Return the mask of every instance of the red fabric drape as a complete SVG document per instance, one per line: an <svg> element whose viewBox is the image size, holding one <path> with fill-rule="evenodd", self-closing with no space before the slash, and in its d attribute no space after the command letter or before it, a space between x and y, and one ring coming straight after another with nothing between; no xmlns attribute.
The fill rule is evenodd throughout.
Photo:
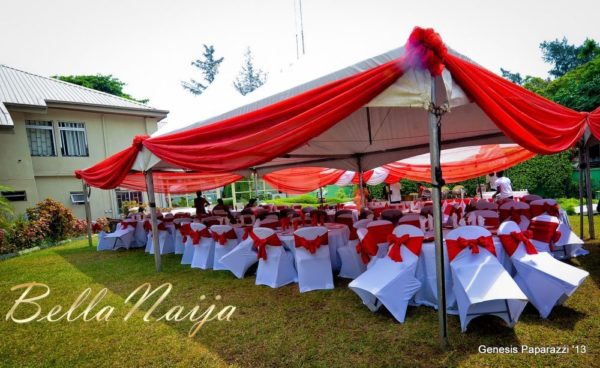
<svg viewBox="0 0 600 368"><path fill-rule="evenodd" d="M228 173L214 174L205 174L193 172L166 172L154 171L153 176L154 188L156 193L164 193L181 194L218 188L242 179L240 175ZM118 186L129 189L134 190L146 191L145 176L141 173L129 173Z"/></svg>
<svg viewBox="0 0 600 368"><path fill-rule="evenodd" d="M442 156L442 171L444 176L444 180L448 183L453 183L488 174L488 173L503 170L534 157L535 154L521 147L515 146L507 147L503 147L499 145L483 145L478 153L464 160L449 162L445 162ZM387 180L398 180L395 178L404 178L416 181L431 182L431 177L430 164L411 164L411 158L399 161L382 166L389 171Z"/></svg>
<svg viewBox="0 0 600 368"><path fill-rule="evenodd" d="M336 183L340 177L346 171L334 169L325 169L321 167L303 167L299 168L289 168L263 175L263 179L274 188L285 193L296 194L306 193L327 185L331 185Z"/></svg>
<svg viewBox="0 0 600 368"><path fill-rule="evenodd" d="M588 124L593 135L598 139L600 139L600 107L599 107L589 114L588 119Z"/></svg>
<svg viewBox="0 0 600 368"><path fill-rule="evenodd" d="M573 146L582 135L585 129L587 113L580 113L546 99L511 82L479 66L455 56L449 54L444 57L444 65L451 73L453 78L474 102L483 110L505 135L521 146L533 152L541 154L550 154L563 151Z"/></svg>
<svg viewBox="0 0 600 368"><path fill-rule="evenodd" d="M113 189L120 185L129 172L138 154L142 147L142 142L148 138L148 136L136 136L131 146L115 154L84 170L76 170L75 174L78 179L82 179L91 186L103 189Z"/></svg>

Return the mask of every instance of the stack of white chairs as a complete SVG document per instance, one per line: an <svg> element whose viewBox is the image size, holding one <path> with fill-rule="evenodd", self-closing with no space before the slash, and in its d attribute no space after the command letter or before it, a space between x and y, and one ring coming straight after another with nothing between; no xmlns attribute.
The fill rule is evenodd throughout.
<svg viewBox="0 0 600 368"><path fill-rule="evenodd" d="M522 231L527 230L528 226L529 228L530 221L525 214L529 212L530 208L529 204L525 202L520 202L513 201L502 204L499 208L499 215L501 220L508 221L512 221L517 223L519 227Z"/></svg>
<svg viewBox="0 0 600 368"><path fill-rule="evenodd" d="M208 269L212 268L214 260L215 243L205 224L201 223L190 223L191 231L188 237L188 242L190 242L191 240L194 251L191 263L192 268Z"/></svg>
<svg viewBox="0 0 600 368"><path fill-rule="evenodd" d="M529 300L539 312L542 318L547 318L555 306L563 303L568 297L572 295L590 273L560 261L554 258L550 253L537 251L530 239L531 234L522 231L514 221L506 221L500 226L498 234L506 252L511 258L516 273L514 279Z"/></svg>
<svg viewBox="0 0 600 368"><path fill-rule="evenodd" d="M174 253L175 249L174 242L174 237L169 228L168 229L163 221L157 221L158 235L160 254L165 254ZM154 254L153 237L152 231L150 230L147 235L147 239L145 251L150 254Z"/></svg>
<svg viewBox="0 0 600 368"><path fill-rule="evenodd" d="M316 239L326 237L328 232L327 228L323 227L306 227L295 231L295 253L296 269L298 273L298 278L299 288L301 293L320 289L334 289L332 269L328 244L320 240L317 249L308 249L300 244L302 238L309 242L316 241Z"/></svg>
<svg viewBox="0 0 600 368"><path fill-rule="evenodd" d="M212 235L214 243L214 257L213 270L225 270L227 269L219 260L237 246L238 242L237 236L233 228L229 225L214 225L210 227L210 231Z"/></svg>
<svg viewBox="0 0 600 368"><path fill-rule="evenodd" d="M450 231L446 237L446 243L453 283L453 290L456 298L462 331L465 332L470 321L475 318L482 315L494 315L503 319L510 327L514 326L527 303L528 299L503 266L495 257L495 248L490 232L484 228L475 226L466 226Z"/></svg>
<svg viewBox="0 0 600 368"><path fill-rule="evenodd" d="M549 244L549 248L552 248L552 252L555 257L559 259L564 259L588 254L588 251L582 248L584 243L582 239L577 236L571 229L567 221L561 221L561 217L557 202L552 199L538 199L530 202L531 212L534 217L532 221L540 222L551 221L558 224L557 233L557 238L552 240L551 244ZM547 216L555 218L551 220ZM536 224L532 224L535 229Z"/></svg>
<svg viewBox="0 0 600 368"><path fill-rule="evenodd" d="M134 237L137 221L133 220L125 220L118 224L114 232L110 233L100 232L97 248L98 251L107 250L114 250L120 248L124 248L129 249L134 243Z"/></svg>
<svg viewBox="0 0 600 368"><path fill-rule="evenodd" d="M258 262L257 254L257 249L254 244L254 239L258 236L249 236L244 239L235 247L231 251L219 258L219 263L226 269L233 273L237 278L242 279L249 268L253 265ZM250 228L249 235L254 232L256 228Z"/></svg>
<svg viewBox="0 0 600 368"><path fill-rule="evenodd" d="M420 281L415 278L415 274L423 240L425 234L418 228L411 225L398 225L394 230L390 244L390 250L385 257L377 259L373 265L348 285L360 297L363 302L371 311L376 312L383 304L398 322L404 322L409 302L421 286Z"/></svg>
<svg viewBox="0 0 600 368"><path fill-rule="evenodd" d="M341 268L338 275L340 277L354 279L364 272L366 269L366 264L361 260L361 255L355 250L359 240L357 234L359 229L366 229L367 225L372 221L368 219L356 221L353 225L354 230L350 234L356 234L356 237L351 236L346 246L339 247L337 250L339 256L341 260Z"/></svg>
<svg viewBox="0 0 600 368"><path fill-rule="evenodd" d="M265 285L273 288L277 288L289 284L298 280L296 271L294 267L294 256L290 251L285 248L275 233L273 229L259 227L253 229L253 237L254 245L257 249L259 258L256 279L256 285Z"/></svg>

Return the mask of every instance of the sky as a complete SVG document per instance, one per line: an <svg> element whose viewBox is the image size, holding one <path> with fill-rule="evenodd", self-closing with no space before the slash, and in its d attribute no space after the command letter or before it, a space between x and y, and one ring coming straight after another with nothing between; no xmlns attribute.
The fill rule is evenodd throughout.
<svg viewBox="0 0 600 368"><path fill-rule="evenodd" d="M163 0L107 0L99 1L77 0L0 0L0 63L40 75L111 74L127 83L124 91L137 98L150 98L149 106L171 111L166 121L179 124L197 121L216 98L231 96L232 84L241 66L245 49L250 47L255 57L255 64L273 77L297 63L296 38L299 27L298 0L223 0L219 1ZM600 10L600 2L595 0L547 1L506 0L502 1L468 1L332 0L302 0L302 13L306 56L322 59L325 64L329 58L353 54L373 55L404 45L414 26L432 27L440 34L447 45L494 72L499 73L500 67L526 75L546 77L550 66L542 61L539 42L565 37L572 43L579 44L589 37L600 41L600 27L596 21ZM217 55L225 58L215 84L221 86L218 92L195 97L181 87L181 80L201 79L200 72L189 64L203 53L202 44L214 45Z"/></svg>

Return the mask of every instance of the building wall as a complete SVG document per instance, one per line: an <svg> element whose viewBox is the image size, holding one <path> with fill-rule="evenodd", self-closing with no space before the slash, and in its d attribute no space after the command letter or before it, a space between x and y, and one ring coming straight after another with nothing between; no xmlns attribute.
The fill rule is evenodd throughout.
<svg viewBox="0 0 600 368"><path fill-rule="evenodd" d="M55 198L73 210L77 217L85 217L84 205L71 204L70 192L82 192L82 183L73 174L75 170L88 167L129 146L134 136L154 133L157 125L156 119L123 115L96 113L57 109L49 109L46 114L10 111L15 127L0 130L0 184L9 186L15 190L27 190L27 202L12 202L17 213L22 213L28 207L47 197ZM54 134L57 157L32 157L30 154L25 125L25 120L54 120ZM89 157L62 157L60 138L57 125L57 121L76 122L84 122L85 126L89 153ZM115 192L93 189L90 200L92 218L117 216Z"/></svg>

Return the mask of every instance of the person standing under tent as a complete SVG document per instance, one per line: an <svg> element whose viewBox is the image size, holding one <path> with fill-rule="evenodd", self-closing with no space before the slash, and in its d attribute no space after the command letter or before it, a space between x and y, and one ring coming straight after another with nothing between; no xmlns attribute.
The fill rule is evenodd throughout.
<svg viewBox="0 0 600 368"><path fill-rule="evenodd" d="M360 212L362 208L360 187L356 189L354 196L354 202L359 212ZM368 201L369 196L369 192L365 184L363 184L363 189L362 187L363 194L365 201Z"/></svg>
<svg viewBox="0 0 600 368"><path fill-rule="evenodd" d="M391 184L389 188L389 197L390 203L400 203L401 201L401 186L400 182L396 182L396 183Z"/></svg>
<svg viewBox="0 0 600 368"><path fill-rule="evenodd" d="M223 200L224 199L220 198L216 200L218 201L217 205L213 208L213 213L216 211L221 211L225 212L230 221L234 221L234 217L228 205L225 205Z"/></svg>
<svg viewBox="0 0 600 368"><path fill-rule="evenodd" d="M210 206L210 202L204 197L203 196L201 191L197 191L199 192L196 192L196 197L194 200L194 206L196 209L196 216L205 215L207 214L206 210L206 206Z"/></svg>
<svg viewBox="0 0 600 368"><path fill-rule="evenodd" d="M496 184L497 188L495 193L491 197L495 199L499 194L501 200L513 199L513 193L511 181L508 177L505 177L503 171L497 172L498 179L496 180Z"/></svg>
<svg viewBox="0 0 600 368"><path fill-rule="evenodd" d="M497 173L491 173L486 176L486 184L488 184L490 189L490 191L494 191L494 193L497 189L497 185L496 182L498 178Z"/></svg>

